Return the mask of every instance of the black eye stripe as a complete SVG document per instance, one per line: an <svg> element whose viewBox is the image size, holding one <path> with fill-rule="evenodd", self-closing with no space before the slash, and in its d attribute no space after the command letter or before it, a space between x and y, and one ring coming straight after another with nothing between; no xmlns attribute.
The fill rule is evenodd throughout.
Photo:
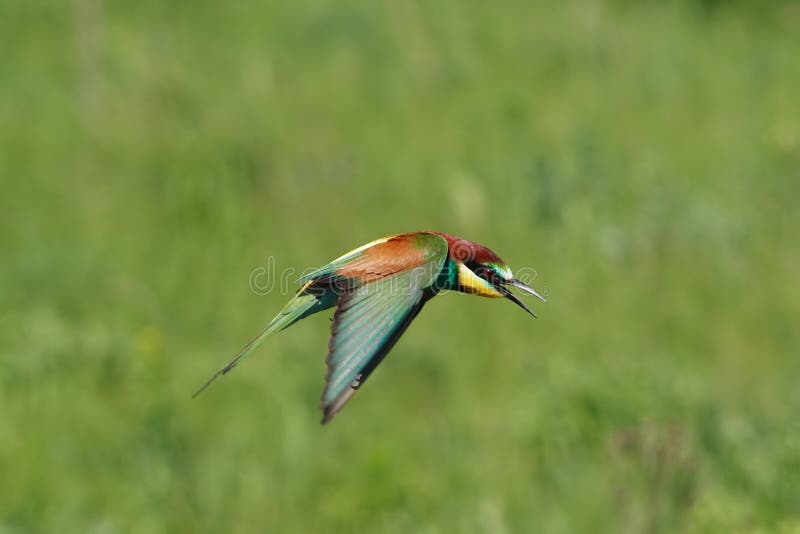
<svg viewBox="0 0 800 534"><path fill-rule="evenodd" d="M501 280L501 278L498 274L493 267L481 264L475 262L471 262L466 264L468 268L473 271L476 275L485 280L492 282L497 282Z"/></svg>

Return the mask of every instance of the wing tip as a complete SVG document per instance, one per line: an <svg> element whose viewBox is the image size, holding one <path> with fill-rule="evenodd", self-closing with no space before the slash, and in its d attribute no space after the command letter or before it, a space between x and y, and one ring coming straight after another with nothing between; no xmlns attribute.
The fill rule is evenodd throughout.
<svg viewBox="0 0 800 534"><path fill-rule="evenodd" d="M355 393L358 389L358 386L350 385L332 401L328 402L325 401L325 395L323 392L323 397L321 403L321 408L323 412L323 416L321 420L321 425L325 425L331 421L335 416Z"/></svg>

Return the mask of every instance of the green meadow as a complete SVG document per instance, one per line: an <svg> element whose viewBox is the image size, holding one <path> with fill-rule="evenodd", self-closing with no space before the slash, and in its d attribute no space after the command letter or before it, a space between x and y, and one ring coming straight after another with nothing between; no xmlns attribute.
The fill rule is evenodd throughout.
<svg viewBox="0 0 800 534"><path fill-rule="evenodd" d="M0 0L0 533L348 532L385 533L798 533L800 526L800 8L796 2L703 1L429 2L181 2L98 0ZM428 229L450 232L487 245L549 297L547 304L526 297L538 320L508 302L446 293L429 304L359 393L329 425L319 425L330 313L309 318L280 334L194 401L190 394L270 320L297 286L279 287L281 273L304 271L385 234ZM252 278L267 273L279 282L271 291L253 290Z"/></svg>

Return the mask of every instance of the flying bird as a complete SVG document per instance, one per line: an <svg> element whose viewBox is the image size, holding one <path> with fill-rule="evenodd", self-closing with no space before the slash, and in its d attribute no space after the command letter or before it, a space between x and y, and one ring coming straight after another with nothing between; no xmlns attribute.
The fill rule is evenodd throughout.
<svg viewBox="0 0 800 534"><path fill-rule="evenodd" d="M425 304L442 290L452 290L490 298L507 298L535 317L532 311L507 288L513 287L546 301L539 293L513 276L512 272L496 254L483 245L440 232L425 231L390 235L366 244L301 277L302 286L294 297L257 337L248 343L228 364L213 375L192 397L197 396L219 377L231 371L240 361L263 343L267 337L312 314L335 307L328 346L325 386L321 398L322 424L329 422L367 379L391 349Z"/></svg>

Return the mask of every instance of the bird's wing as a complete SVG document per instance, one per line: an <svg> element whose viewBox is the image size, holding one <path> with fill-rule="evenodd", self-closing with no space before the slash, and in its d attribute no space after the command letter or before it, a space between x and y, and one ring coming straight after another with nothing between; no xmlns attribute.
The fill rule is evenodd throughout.
<svg viewBox="0 0 800 534"><path fill-rule="evenodd" d="M427 299L424 289L432 285L442 268L447 255L447 243L434 254L429 254L426 260L402 271L348 290L339 297L332 324L327 359L327 374L321 404L324 415L322 422L327 423L339 411L385 356L419 312Z"/></svg>
<svg viewBox="0 0 800 534"><path fill-rule="evenodd" d="M325 281L346 280L353 285L361 285L384 277L392 275L447 255L447 241L439 235L423 232L391 235L366 244L301 277L298 281L305 282L311 280Z"/></svg>

